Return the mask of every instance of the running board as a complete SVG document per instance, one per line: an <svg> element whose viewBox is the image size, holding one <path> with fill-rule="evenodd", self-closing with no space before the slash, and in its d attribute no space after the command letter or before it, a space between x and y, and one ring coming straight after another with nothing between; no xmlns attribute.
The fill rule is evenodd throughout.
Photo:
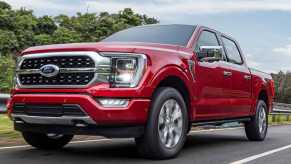
<svg viewBox="0 0 291 164"><path fill-rule="evenodd" d="M192 122L192 125L197 126L212 125L220 125L225 123L240 122L246 122L251 121L251 118L250 117L247 117L243 118L230 119L222 120L218 120L206 121Z"/></svg>

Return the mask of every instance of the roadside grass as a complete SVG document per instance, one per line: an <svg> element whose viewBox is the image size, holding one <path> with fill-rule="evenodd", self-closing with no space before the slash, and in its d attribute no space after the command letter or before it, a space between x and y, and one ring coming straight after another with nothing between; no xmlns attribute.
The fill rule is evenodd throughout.
<svg viewBox="0 0 291 164"><path fill-rule="evenodd" d="M13 129L13 122L8 118L6 114L0 114L0 146L14 145L23 144L24 142L21 137L21 134Z"/></svg>
<svg viewBox="0 0 291 164"><path fill-rule="evenodd" d="M268 120L270 125L276 125L287 124L291 124L291 115L281 115L277 114L279 115L269 115L269 116Z"/></svg>

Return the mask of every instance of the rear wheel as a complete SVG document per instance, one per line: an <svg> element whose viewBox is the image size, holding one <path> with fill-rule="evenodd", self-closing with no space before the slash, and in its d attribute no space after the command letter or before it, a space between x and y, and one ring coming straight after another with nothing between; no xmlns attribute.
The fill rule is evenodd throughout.
<svg viewBox="0 0 291 164"><path fill-rule="evenodd" d="M179 92L173 88L163 87L164 88L159 88L153 98L153 102L151 106L151 109L147 125L145 130L145 134L141 137L136 139L137 146L139 151L144 157L158 159L165 159L175 157L180 151L185 143L188 124L187 109L183 98Z"/></svg>
<svg viewBox="0 0 291 164"><path fill-rule="evenodd" d="M267 133L268 127L267 106L265 102L261 100L259 100L257 104L256 113L256 115L252 117L250 122L245 123L245 130L247 138L252 141L263 141L265 138Z"/></svg>
<svg viewBox="0 0 291 164"><path fill-rule="evenodd" d="M30 133L32 132L22 132L23 137L27 143L34 147L41 149L60 149L71 141L73 137L73 135L52 134Z"/></svg>

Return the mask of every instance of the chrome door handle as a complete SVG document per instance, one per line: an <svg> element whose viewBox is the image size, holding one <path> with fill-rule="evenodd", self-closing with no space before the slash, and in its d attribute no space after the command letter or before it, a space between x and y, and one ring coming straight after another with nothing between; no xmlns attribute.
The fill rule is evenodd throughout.
<svg viewBox="0 0 291 164"><path fill-rule="evenodd" d="M249 75L244 75L244 79L249 80L251 80L251 76Z"/></svg>
<svg viewBox="0 0 291 164"><path fill-rule="evenodd" d="M226 71L224 71L223 75L224 73L224 77L228 77L232 76L232 72Z"/></svg>

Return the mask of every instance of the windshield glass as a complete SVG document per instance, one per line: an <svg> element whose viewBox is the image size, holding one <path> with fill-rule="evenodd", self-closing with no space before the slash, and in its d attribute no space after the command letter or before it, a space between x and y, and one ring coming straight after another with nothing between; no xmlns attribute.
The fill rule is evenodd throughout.
<svg viewBox="0 0 291 164"><path fill-rule="evenodd" d="M196 26L188 25L150 25L146 26L140 26L127 29L116 33L103 40L102 42L140 42L151 43L168 44L175 45L186 46L195 29Z"/></svg>

